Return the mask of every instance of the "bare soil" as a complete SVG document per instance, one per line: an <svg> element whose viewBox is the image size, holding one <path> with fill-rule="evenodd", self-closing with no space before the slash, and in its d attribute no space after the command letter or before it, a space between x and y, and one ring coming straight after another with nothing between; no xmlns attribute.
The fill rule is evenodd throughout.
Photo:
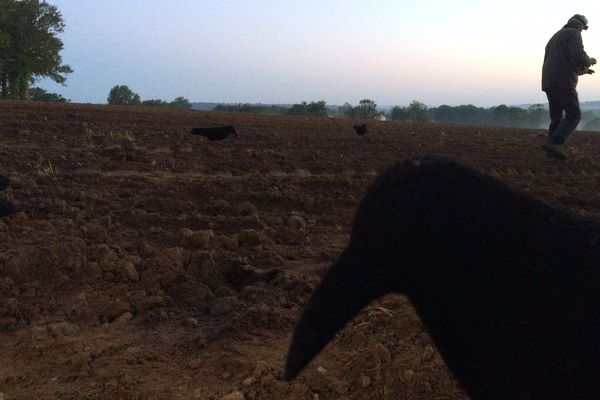
<svg viewBox="0 0 600 400"><path fill-rule="evenodd" d="M13 201L21 212L0 221L0 391L6 399L323 399L465 399L405 297L387 296L362 311L294 382L284 382L280 378L293 326L324 271L338 256L347 242L355 209L368 184L387 166L397 161L435 153L456 158L548 202L597 219L600 215L600 135L578 132L569 139L570 157L565 161L550 160L541 149L544 131L449 125L400 123L80 105L55 105L2 101L0 105L0 173L12 177L12 186L2 196ZM234 124L240 137L213 143L188 133L191 128ZM367 122L369 133L359 138L351 126Z"/></svg>

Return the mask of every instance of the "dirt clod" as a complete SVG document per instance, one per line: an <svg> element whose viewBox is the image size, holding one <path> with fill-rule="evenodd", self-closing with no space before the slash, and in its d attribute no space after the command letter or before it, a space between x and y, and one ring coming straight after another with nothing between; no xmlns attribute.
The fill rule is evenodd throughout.
<svg viewBox="0 0 600 400"><path fill-rule="evenodd" d="M239 232L238 243L242 246L257 246L263 243L263 239L260 233L253 229L244 229Z"/></svg>
<svg viewBox="0 0 600 400"><path fill-rule="evenodd" d="M222 400L245 400L245 397L243 393L239 391L236 391L222 397Z"/></svg>

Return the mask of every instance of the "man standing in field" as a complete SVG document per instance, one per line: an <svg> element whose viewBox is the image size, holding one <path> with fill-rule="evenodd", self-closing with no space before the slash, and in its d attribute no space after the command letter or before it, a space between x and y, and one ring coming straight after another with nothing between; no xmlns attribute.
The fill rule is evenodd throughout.
<svg viewBox="0 0 600 400"><path fill-rule="evenodd" d="M542 146L551 157L562 159L567 157L563 146L565 141L577 126L581 118L581 112L576 88L579 75L595 73L589 67L596 64L596 59L588 57L583 47L581 32L588 29L588 21L584 15L575 14L562 29L553 35L546 47L542 75L542 90L546 93L549 103L551 122L549 128L549 136L547 140Z"/></svg>

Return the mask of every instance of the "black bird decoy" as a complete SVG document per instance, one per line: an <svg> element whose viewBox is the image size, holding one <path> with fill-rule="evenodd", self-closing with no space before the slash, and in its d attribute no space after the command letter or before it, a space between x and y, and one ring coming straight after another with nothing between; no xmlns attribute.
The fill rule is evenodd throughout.
<svg viewBox="0 0 600 400"><path fill-rule="evenodd" d="M224 139L232 133L237 139L238 137L234 127L230 125L225 126L214 127L200 128L193 128L191 132L192 135L200 135L206 137L210 141L216 141Z"/></svg>
<svg viewBox="0 0 600 400"><path fill-rule="evenodd" d="M359 136L362 136L366 134L367 132L367 127L364 123L360 125L354 125L353 127L356 132Z"/></svg>
<svg viewBox="0 0 600 400"><path fill-rule="evenodd" d="M367 191L356 213L349 244L338 260L328 271L307 305L294 332L285 367L285 379L293 379L314 358L344 325L373 300L387 293L403 293L408 297L453 375L473 400L600 399L600 224L549 205L473 169L446 159L428 158L399 163L386 170Z"/></svg>

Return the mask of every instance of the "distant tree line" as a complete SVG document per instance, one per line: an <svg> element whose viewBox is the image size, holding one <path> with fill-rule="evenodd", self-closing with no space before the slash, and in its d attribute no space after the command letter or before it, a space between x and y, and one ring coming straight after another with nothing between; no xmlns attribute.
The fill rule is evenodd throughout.
<svg viewBox="0 0 600 400"><path fill-rule="evenodd" d="M588 111L583 113L582 118L582 126L584 130L595 131L600 131L600 111Z"/></svg>
<svg viewBox="0 0 600 400"><path fill-rule="evenodd" d="M444 105L428 110L428 114L431 120L435 122L454 123L460 123L482 125L489 125L520 128L539 128L543 126L547 126L549 121L549 112L540 104L536 104L527 109L519 107L500 105L495 107L485 108L478 107L471 105L463 105L455 107Z"/></svg>
<svg viewBox="0 0 600 400"><path fill-rule="evenodd" d="M550 120L549 111L541 104L535 104L527 108L502 105L488 108L477 107L473 105L462 105L453 107L446 105L433 108L429 108L421 102L413 101L406 107L394 106L389 113L389 119L397 121L452 123L489 126L499 126L517 128L531 128L536 129L548 127ZM587 130L600 130L600 111L588 111L583 113L579 128Z"/></svg>
<svg viewBox="0 0 600 400"><path fill-rule="evenodd" d="M446 123L458 123L488 126L499 126L517 128L531 128L536 129L548 127L550 120L549 111L541 104L536 104L526 108L502 105L488 108L483 108L470 105L464 105L453 107L445 105L427 110L428 120L433 122ZM593 130L600 130L600 111L587 111L582 113L582 119L578 129Z"/></svg>
<svg viewBox="0 0 600 400"><path fill-rule="evenodd" d="M391 120L400 121L426 122L431 119L428 108L425 104L417 101L412 101L409 106L405 107L398 106L394 106L389 113L389 117Z"/></svg>
<svg viewBox="0 0 600 400"><path fill-rule="evenodd" d="M176 97L173 101L169 102L159 99L141 100L139 95L131 90L127 85L115 85L110 91L106 102L110 105L129 106L165 107L180 109L190 109L192 106L188 99L184 97Z"/></svg>
<svg viewBox="0 0 600 400"><path fill-rule="evenodd" d="M359 102L358 106L354 107L347 103L341 106L339 110L342 114L348 117L356 118L369 119L377 119L382 117L385 114L377 109L377 104L372 100L368 99L364 99Z"/></svg>
<svg viewBox="0 0 600 400"><path fill-rule="evenodd" d="M29 89L29 98L34 101L50 102L55 103L66 103L70 102L70 99L65 99L62 95L54 93L49 92L43 89L37 87L33 87Z"/></svg>
<svg viewBox="0 0 600 400"><path fill-rule="evenodd" d="M371 119L383 114L377 110L377 105L371 100L363 99L356 108L347 103L341 107L329 108L324 100L308 102L304 101L300 103L292 104L291 106L285 105L240 104L228 104L218 105L213 109L216 111L222 111L279 115L309 116L316 117L338 116L342 115L351 117Z"/></svg>
<svg viewBox="0 0 600 400"><path fill-rule="evenodd" d="M328 106L324 100L319 101L303 102L291 105L269 105L244 103L234 104L219 104L213 110L217 111L251 113L275 115L294 115L324 117L346 117L362 119L385 119L396 121L445 123L452 123L489 126L499 126L517 128L546 128L550 122L549 111L541 104L536 104L526 108L503 105L487 108L477 107L473 105L450 106L444 105L429 109L424 103L414 100L407 106L394 106L387 112L378 109L376 103L369 99L362 99L356 107L346 102L343 106ZM579 129L600 131L600 111L588 111L583 113Z"/></svg>
<svg viewBox="0 0 600 400"><path fill-rule="evenodd" d="M326 117L330 115L330 111L326 104L326 101L319 101L303 102L289 106L287 105L270 105L245 103L223 104L219 104L213 108L214 111L248 113L272 115L288 115L303 116Z"/></svg>
<svg viewBox="0 0 600 400"><path fill-rule="evenodd" d="M502 105L486 108L469 105L452 106L444 105L429 109L424 103L414 100L407 106L394 106L387 112L380 110L375 102L369 99L362 99L356 107L346 102L343 106L328 106L324 100L298 103L290 105L270 105L245 103L229 104L220 104L213 108L214 111L248 113L274 115L289 115L313 117L323 117L369 119L385 119L395 121L465 124L487 126L499 126L517 128L547 128L550 119L548 110L541 104L536 104L526 108ZM160 107L183 109L192 109L192 104L185 97L178 97L170 102L159 99L141 100L139 95L131 90L127 85L116 85L110 91L107 101L109 105ZM594 131L600 131L600 110L583 112L579 129ZM71 101L55 93L49 93L40 88L29 88L29 98L36 101L57 102L67 102Z"/></svg>
<svg viewBox="0 0 600 400"><path fill-rule="evenodd" d="M508 107L504 105L487 109L476 107L471 105L452 107L446 105L435 108L429 108L423 103L414 100L407 107L395 106L388 112L381 111L373 100L363 98L356 107L348 103L335 107L329 107L324 100L319 101L303 102L291 105L270 105L242 103L236 104L219 104L213 110L217 111L251 113L278 115L294 115L324 117L346 117L362 119L388 119L397 121L460 123L486 125L497 125L517 127L529 127L547 123L549 119L548 113L542 105L531 106L528 110L516 107Z"/></svg>
<svg viewBox="0 0 600 400"><path fill-rule="evenodd" d="M413 101L406 107L394 106L390 113L390 119L397 121L456 123L482 125L490 125L523 128L539 127L545 124L549 121L549 113L540 103L532 106L527 109L503 105L489 108L483 108L470 105L462 105L454 107L445 105L434 108L429 108L424 104L417 101Z"/></svg>
<svg viewBox="0 0 600 400"><path fill-rule="evenodd" d="M302 102L299 104L293 104L289 109L285 110L288 115L311 116L321 117L325 117L328 115L327 111L326 102L321 100L321 101L306 103L308 102Z"/></svg>
<svg viewBox="0 0 600 400"><path fill-rule="evenodd" d="M236 103L234 104L219 104L213 108L214 111L229 112L251 113L256 114L279 115L285 114L285 107L274 105L253 104L247 103Z"/></svg>
<svg viewBox="0 0 600 400"><path fill-rule="evenodd" d="M381 117L384 113L377 110L377 104L373 101L368 99L364 99L360 101L358 106L354 107L348 103L338 107L329 107L324 100L308 102L304 101L300 103L289 105L270 105L243 103L231 104L219 104L212 109L215 111L250 113L274 115L290 115L301 116L324 117L330 116L337 117L345 116L357 118L372 119Z"/></svg>

